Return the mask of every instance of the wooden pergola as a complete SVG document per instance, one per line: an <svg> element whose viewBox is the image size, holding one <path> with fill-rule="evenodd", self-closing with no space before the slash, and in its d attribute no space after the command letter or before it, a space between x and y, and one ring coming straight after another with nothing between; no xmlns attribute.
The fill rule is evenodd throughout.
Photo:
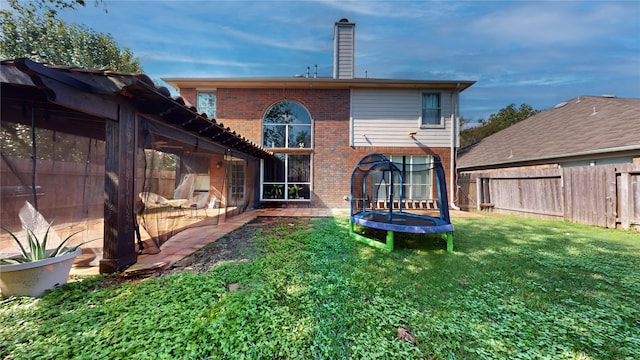
<svg viewBox="0 0 640 360"><path fill-rule="evenodd" d="M253 161L270 157L270 153L221 124L203 114L199 114L196 108L188 105L181 97L172 98L167 88L157 88L148 76L113 72L108 70L91 70L74 67L51 66L24 59L2 61L0 74L1 86L1 119L48 129L105 141L104 236L103 258L100 263L100 273L109 273L118 271L138 261L134 241L134 225L135 173L136 149L140 147L138 137L139 131L152 131L164 141L170 144L195 147L213 153L226 153L232 151L235 157Z"/></svg>

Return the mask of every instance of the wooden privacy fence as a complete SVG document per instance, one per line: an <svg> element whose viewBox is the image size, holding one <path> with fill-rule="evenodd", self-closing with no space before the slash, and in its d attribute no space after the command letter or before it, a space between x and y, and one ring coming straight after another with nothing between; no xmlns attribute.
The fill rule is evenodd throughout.
<svg viewBox="0 0 640 360"><path fill-rule="evenodd" d="M458 205L465 210L483 210L517 214L533 217L551 219L563 219L578 223L611 228L619 227L623 229L640 228L640 164L617 164L535 170L503 170L463 172L458 175Z"/></svg>

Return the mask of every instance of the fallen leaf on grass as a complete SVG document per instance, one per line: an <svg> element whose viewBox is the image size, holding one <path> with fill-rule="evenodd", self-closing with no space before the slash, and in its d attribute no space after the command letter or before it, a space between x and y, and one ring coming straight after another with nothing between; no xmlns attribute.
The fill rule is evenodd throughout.
<svg viewBox="0 0 640 360"><path fill-rule="evenodd" d="M400 340L404 340L410 342L415 345L417 345L417 342L414 337L410 334L409 330L406 329L402 327L398 327L398 332L397 336Z"/></svg>
<svg viewBox="0 0 640 360"><path fill-rule="evenodd" d="M237 283L232 283L228 285L228 290L229 292L233 292L238 290L240 289L240 285Z"/></svg>

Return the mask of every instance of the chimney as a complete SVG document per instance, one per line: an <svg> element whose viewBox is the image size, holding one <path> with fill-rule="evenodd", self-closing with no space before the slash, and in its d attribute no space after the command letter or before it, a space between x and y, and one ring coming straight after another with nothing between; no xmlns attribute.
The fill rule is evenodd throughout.
<svg viewBox="0 0 640 360"><path fill-rule="evenodd" d="M333 79L354 79L354 50L355 28L355 23L350 23L348 19L344 18L334 24L334 64Z"/></svg>

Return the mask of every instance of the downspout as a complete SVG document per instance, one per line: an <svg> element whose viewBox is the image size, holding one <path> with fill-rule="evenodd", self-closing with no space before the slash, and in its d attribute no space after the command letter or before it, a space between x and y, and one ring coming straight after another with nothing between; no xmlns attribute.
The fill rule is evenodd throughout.
<svg viewBox="0 0 640 360"><path fill-rule="evenodd" d="M455 199L454 195L457 189L456 188L457 181L455 181L455 168L457 141L458 141L457 136L458 122L457 113L459 97L458 92L460 85L458 82L455 89L451 94L451 132L450 166L450 194L449 198L450 202L449 206L453 209L458 211L461 209L455 205L454 200Z"/></svg>

